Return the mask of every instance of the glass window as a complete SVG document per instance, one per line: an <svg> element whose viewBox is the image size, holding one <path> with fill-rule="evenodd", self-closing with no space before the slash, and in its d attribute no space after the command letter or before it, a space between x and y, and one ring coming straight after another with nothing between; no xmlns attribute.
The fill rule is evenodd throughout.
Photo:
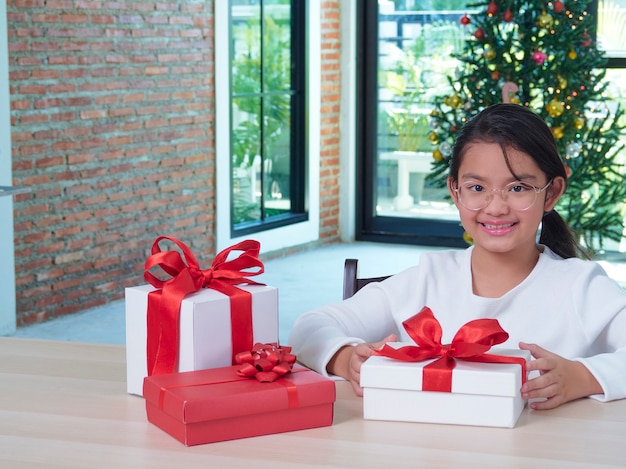
<svg viewBox="0 0 626 469"><path fill-rule="evenodd" d="M388 240L429 245L458 245L460 224L457 211L451 203L447 190L425 177L432 171L433 145L428 139L433 136L431 115L436 97L453 96L452 85L461 68L455 54L463 53L469 30L464 26L478 9L483 9L487 3L461 0L366 0L360 7L363 18L359 37L364 66L361 83L364 99L361 106L360 141L362 148L360 172L363 176L358 201L357 238L367 240ZM606 72L607 93L613 111L619 102L624 107L626 92L626 0L594 0L590 5L592 14L598 17L597 40L609 59Z"/></svg>
<svg viewBox="0 0 626 469"><path fill-rule="evenodd" d="M603 49L609 58L626 58L626 0L600 0L598 3L597 18L597 37L599 47Z"/></svg>
<svg viewBox="0 0 626 469"><path fill-rule="evenodd" d="M231 140L232 190L231 205L233 234L238 235L262 230L303 220L304 212L304 131L302 114L304 94L304 17L297 1L285 0L230 0L231 26Z"/></svg>

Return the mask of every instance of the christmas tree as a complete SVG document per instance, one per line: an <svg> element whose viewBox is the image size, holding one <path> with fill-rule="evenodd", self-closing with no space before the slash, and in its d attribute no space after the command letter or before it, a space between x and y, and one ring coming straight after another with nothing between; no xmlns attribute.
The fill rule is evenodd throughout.
<svg viewBox="0 0 626 469"><path fill-rule="evenodd" d="M510 102L529 107L546 121L551 128L569 174L567 191L556 207L590 251L600 249L608 238L618 242L622 239L626 190L622 161L624 150L620 137L624 128L620 123L623 111L618 105L607 101L603 94L607 84L603 82L606 58L595 42L595 19L586 11L590 0L486 0L471 5L477 13L462 16L461 21L467 32L467 39L462 53L455 57L461 62L456 76L449 79L452 90L449 94L437 97L431 119L429 139L435 145L433 170L428 178L437 185L445 185L449 156L458 131L467 120L487 106L501 102Z"/></svg>

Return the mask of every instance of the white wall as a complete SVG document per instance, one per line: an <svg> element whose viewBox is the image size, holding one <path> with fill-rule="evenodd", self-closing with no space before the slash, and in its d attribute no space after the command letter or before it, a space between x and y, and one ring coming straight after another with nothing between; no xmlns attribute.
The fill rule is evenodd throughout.
<svg viewBox="0 0 626 469"><path fill-rule="evenodd" d="M339 228L342 241L347 242L354 241L355 236L356 204L356 139L355 135L356 129L356 75L357 71L356 62L356 14L357 2L345 1L341 3L341 110L340 121L341 131L340 154L340 207Z"/></svg>
<svg viewBox="0 0 626 469"><path fill-rule="evenodd" d="M16 312L15 289L15 272L13 230L13 200L11 196L0 196L0 335L9 335L15 332ZM7 31L6 2L2 1L0 5L0 186L12 186L12 180L10 116L10 99L8 81L8 54Z"/></svg>

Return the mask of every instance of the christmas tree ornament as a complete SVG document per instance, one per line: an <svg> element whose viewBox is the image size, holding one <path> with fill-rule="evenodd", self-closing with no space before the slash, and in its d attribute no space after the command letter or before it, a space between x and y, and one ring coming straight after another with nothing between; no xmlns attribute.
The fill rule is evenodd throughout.
<svg viewBox="0 0 626 469"><path fill-rule="evenodd" d="M433 131L428 134L428 138L430 142L434 143L432 144L437 144L439 140L437 133Z"/></svg>
<svg viewBox="0 0 626 469"><path fill-rule="evenodd" d="M586 30L582 35L583 41L582 43L581 41L581 45L584 47L589 47L591 44L591 40L589 35Z"/></svg>
<svg viewBox="0 0 626 469"><path fill-rule="evenodd" d="M476 29L476 30L474 33L475 38L479 40L483 40L485 37L485 32L483 28L480 27Z"/></svg>
<svg viewBox="0 0 626 469"><path fill-rule="evenodd" d="M562 1L558 0L556 0L553 5L553 11L556 13L560 13L562 12L564 8L564 4Z"/></svg>
<svg viewBox="0 0 626 469"><path fill-rule="evenodd" d="M552 132L556 140L563 138L564 134L564 127L562 126L557 126L552 129Z"/></svg>
<svg viewBox="0 0 626 469"><path fill-rule="evenodd" d="M487 13L489 17L491 17L496 14L498 10L498 6L496 4L494 0L492 0L489 4L487 8Z"/></svg>
<svg viewBox="0 0 626 469"><path fill-rule="evenodd" d="M514 18L513 14L510 9L508 7L503 16L503 21L508 22L513 22Z"/></svg>
<svg viewBox="0 0 626 469"><path fill-rule="evenodd" d="M491 75L492 80L497 81L499 80L500 76L500 72L497 70L496 70L492 72Z"/></svg>
<svg viewBox="0 0 626 469"><path fill-rule="evenodd" d="M516 98L516 94L519 90L519 87L515 83L511 82L506 82L502 87L502 103L509 103L513 102L512 99ZM517 101L519 102L519 98Z"/></svg>
<svg viewBox="0 0 626 469"><path fill-rule="evenodd" d="M463 236L463 238L466 243L470 245L473 245L474 241L470 234L466 231L464 231Z"/></svg>
<svg viewBox="0 0 626 469"><path fill-rule="evenodd" d="M567 88L568 82L565 78L560 75L557 75L557 79L559 84L559 87L563 90Z"/></svg>
<svg viewBox="0 0 626 469"><path fill-rule="evenodd" d="M547 13L543 10L537 21L537 26L543 29L548 29L552 26L553 22L553 18Z"/></svg>
<svg viewBox="0 0 626 469"><path fill-rule="evenodd" d="M442 142L439 146L439 149L442 155L447 158L451 155L452 151L452 147L450 143L446 142Z"/></svg>
<svg viewBox="0 0 626 469"><path fill-rule="evenodd" d="M546 109L551 118L556 118L562 115L564 111L564 104L556 99L551 100L546 107Z"/></svg>
<svg viewBox="0 0 626 469"><path fill-rule="evenodd" d="M465 26L469 25L471 22L471 21L470 17L466 14L465 14L461 17L460 22L461 24Z"/></svg>
<svg viewBox="0 0 626 469"><path fill-rule="evenodd" d="M579 142L570 142L566 147L566 157L569 158L575 158L579 156L582 149L582 144Z"/></svg>
<svg viewBox="0 0 626 469"><path fill-rule="evenodd" d="M493 50L494 49L490 47L485 50L485 58L490 61L494 60L496 56L496 52Z"/></svg>
<svg viewBox="0 0 626 469"><path fill-rule="evenodd" d="M572 48L571 48L568 54L569 59L574 60L577 58L577 54L575 50Z"/></svg>
<svg viewBox="0 0 626 469"><path fill-rule="evenodd" d="M445 158L444 157L439 148L436 148L433 152L433 159L437 162L441 161Z"/></svg>
<svg viewBox="0 0 626 469"><path fill-rule="evenodd" d="M573 123L574 127L576 130L580 130L583 129L585 122L584 118L578 117L574 119Z"/></svg>
<svg viewBox="0 0 626 469"><path fill-rule="evenodd" d="M461 107L462 103L460 97L459 98L458 94L454 93L450 98L449 103L450 107L454 108L452 109L457 109Z"/></svg>
<svg viewBox="0 0 626 469"><path fill-rule="evenodd" d="M538 65L543 65L547 58L547 54L545 52L538 50L537 50L531 55L531 59Z"/></svg>

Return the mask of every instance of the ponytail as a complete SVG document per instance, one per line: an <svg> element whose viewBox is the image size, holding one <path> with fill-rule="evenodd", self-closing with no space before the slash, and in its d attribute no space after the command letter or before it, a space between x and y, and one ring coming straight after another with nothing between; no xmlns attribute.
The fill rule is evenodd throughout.
<svg viewBox="0 0 626 469"><path fill-rule="evenodd" d="M564 258L572 258L577 257L589 259L590 257L586 250L581 246L572 230L562 217L554 209L544 215L542 225L539 242L545 245L558 255Z"/></svg>

